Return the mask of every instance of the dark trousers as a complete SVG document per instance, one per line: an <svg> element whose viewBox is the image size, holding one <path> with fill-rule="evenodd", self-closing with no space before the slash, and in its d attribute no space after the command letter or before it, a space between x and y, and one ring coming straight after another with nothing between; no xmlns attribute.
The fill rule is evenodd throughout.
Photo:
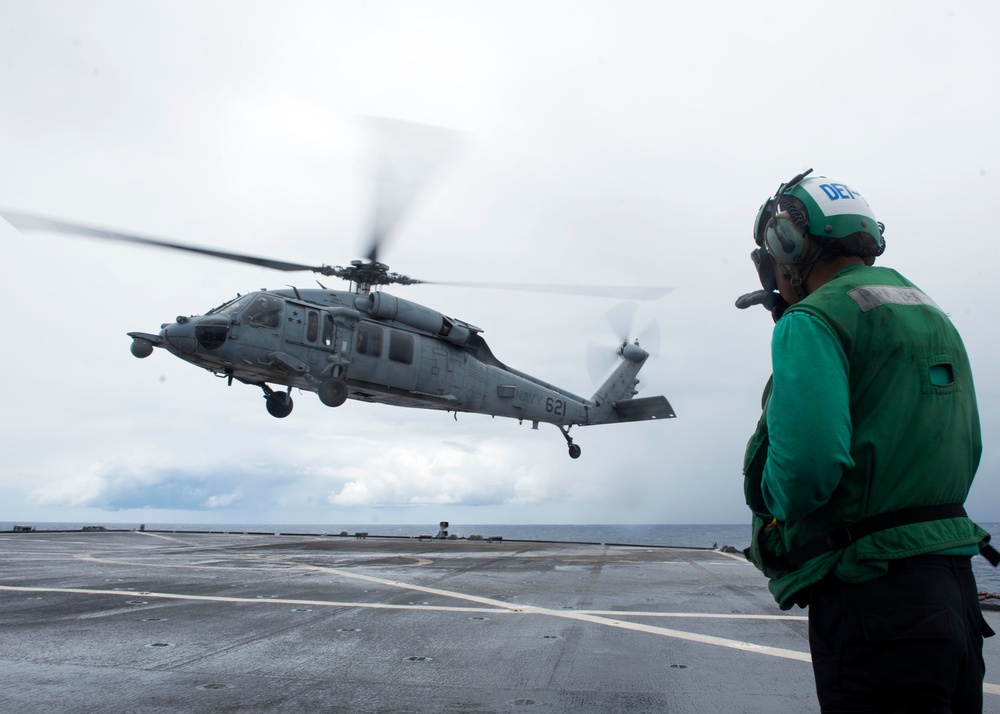
<svg viewBox="0 0 1000 714"><path fill-rule="evenodd" d="M824 714L844 712L878 714L913 712L960 714L982 712L985 668L982 653L983 637L993 634L980 612L977 589L969 557L926 555L891 562L888 575L862 583L844 583L830 576L815 586L809 600L809 637L819 702Z"/></svg>

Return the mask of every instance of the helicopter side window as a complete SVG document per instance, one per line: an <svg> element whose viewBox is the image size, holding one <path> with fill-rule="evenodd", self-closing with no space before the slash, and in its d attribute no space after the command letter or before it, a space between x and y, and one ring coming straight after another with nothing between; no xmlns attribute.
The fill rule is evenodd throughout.
<svg viewBox="0 0 1000 714"><path fill-rule="evenodd" d="M306 340L309 342L315 342L317 338L319 329L319 321L318 314L312 310L308 312L306 331Z"/></svg>
<svg viewBox="0 0 1000 714"><path fill-rule="evenodd" d="M334 338L334 322L332 316L326 313L324 317L323 334L323 345L327 347L332 346Z"/></svg>
<svg viewBox="0 0 1000 714"><path fill-rule="evenodd" d="M358 328L357 354L360 354L375 357L380 357L382 349L382 329L376 326L360 324Z"/></svg>
<svg viewBox="0 0 1000 714"><path fill-rule="evenodd" d="M282 300L266 295L258 295L243 314L243 321L252 325L273 328L277 328L280 322L283 305Z"/></svg>
<svg viewBox="0 0 1000 714"><path fill-rule="evenodd" d="M412 364L414 351L414 340L412 334L402 332L393 330L390 334L389 352L388 356L391 361L407 364Z"/></svg>

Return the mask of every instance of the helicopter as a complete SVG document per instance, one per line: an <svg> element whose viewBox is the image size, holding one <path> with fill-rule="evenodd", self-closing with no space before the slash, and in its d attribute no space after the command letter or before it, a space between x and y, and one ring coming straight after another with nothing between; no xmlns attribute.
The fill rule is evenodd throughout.
<svg viewBox="0 0 1000 714"><path fill-rule="evenodd" d="M159 333L130 331L132 355L146 359L158 348L225 379L230 387L235 381L262 389L267 412L278 419L288 417L293 410L292 389L317 393L322 404L335 409L350 399L401 407L484 414L530 421L536 431L541 422L557 425L574 460L582 453L569 433L571 427L672 418L676 415L664 395L636 399L639 372L650 353L624 336L616 349L618 365L590 398L582 397L504 364L494 355L477 326L383 291L384 286L425 284L603 296L642 300L663 297L671 288L428 282L394 272L378 258L381 246L426 179L451 135L434 127L381 119L376 124L398 136L403 129L407 143L383 160L376 188L374 218L366 256L343 266L312 266L186 244L13 210L0 209L0 216L16 229L113 240L191 253L288 272L307 271L347 281L349 290L333 290L317 280L318 288L265 289L234 297L200 315L181 316L160 326ZM429 154L412 151L414 133L433 149Z"/></svg>
<svg viewBox="0 0 1000 714"><path fill-rule="evenodd" d="M310 271L348 281L350 290L294 287L241 294L200 315L182 316L161 325L158 333L130 331L132 355L146 359L158 348L227 380L230 387L235 381L262 389L267 412L275 418L287 418L293 410L292 390L315 392L325 406L336 408L350 399L395 406L483 414L530 421L534 430L543 422L557 426L567 442L569 457L580 458L581 448L570 435L570 427L673 418L674 411L664 395L636 399L639 372L650 355L638 342L625 340L616 348L620 363L588 399L506 365L495 356L477 326L383 291L382 286L432 283L391 272L372 247L366 260L353 260L348 266L310 266L184 244L9 210L0 210L0 217L21 231L42 231L122 241L184 251L286 271ZM646 300L666 294L670 288L647 288L484 284L479 286L549 292L588 292Z"/></svg>

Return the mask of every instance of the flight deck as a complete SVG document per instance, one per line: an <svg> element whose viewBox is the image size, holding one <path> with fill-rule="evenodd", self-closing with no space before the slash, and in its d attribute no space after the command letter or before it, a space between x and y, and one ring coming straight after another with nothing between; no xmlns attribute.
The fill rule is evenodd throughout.
<svg viewBox="0 0 1000 714"><path fill-rule="evenodd" d="M767 590L764 578L738 554L699 549L523 541L146 531L0 533L0 709L10 712L473 712L574 713L651 712L818 712L808 651L805 610L779 611ZM984 712L1000 712L1000 645L995 638L986 642L987 678ZM987 621L1000 632L1000 612L986 611Z"/></svg>

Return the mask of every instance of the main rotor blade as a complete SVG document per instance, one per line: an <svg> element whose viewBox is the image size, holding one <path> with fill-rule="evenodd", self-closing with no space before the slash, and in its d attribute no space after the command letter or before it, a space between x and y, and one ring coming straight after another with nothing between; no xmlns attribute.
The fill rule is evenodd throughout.
<svg viewBox="0 0 1000 714"><path fill-rule="evenodd" d="M374 136L375 163L373 213L368 246L364 254L369 261L377 261L381 247L437 169L454 149L459 134L455 131L441 127L379 117L368 117L366 123Z"/></svg>
<svg viewBox="0 0 1000 714"><path fill-rule="evenodd" d="M101 227L60 220L36 214L0 209L0 217L21 231L42 231L125 242L183 251L287 272L308 271L340 277L346 280L356 280L356 269L325 265L313 266L184 244L152 237L122 232ZM597 297L606 297L630 300L657 300L672 291L672 287L613 286L585 285L494 283L454 282L428 281L392 274L389 280L378 283L423 284L453 287L461 287Z"/></svg>
<svg viewBox="0 0 1000 714"><path fill-rule="evenodd" d="M658 300L675 289L671 287L661 287L584 285L492 283L452 282L422 281L422 284L457 287L463 287L530 292L599 297L607 297L630 300Z"/></svg>
<svg viewBox="0 0 1000 714"><path fill-rule="evenodd" d="M302 271L325 272L326 266L312 266L183 244L150 237L124 233L99 227L80 224L54 219L39 215L0 209L0 216L14 227L22 231L43 231L141 244L183 251L285 271Z"/></svg>

